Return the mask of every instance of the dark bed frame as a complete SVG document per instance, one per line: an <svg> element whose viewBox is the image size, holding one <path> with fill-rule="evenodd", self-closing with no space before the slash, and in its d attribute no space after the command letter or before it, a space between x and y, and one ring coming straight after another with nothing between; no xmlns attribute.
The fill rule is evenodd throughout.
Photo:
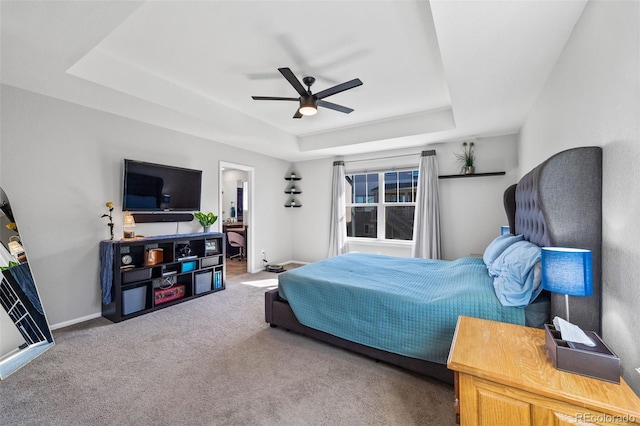
<svg viewBox="0 0 640 426"><path fill-rule="evenodd" d="M512 234L523 234L525 239L540 246L558 246L586 248L592 250L594 293L591 297L570 297L571 320L582 328L600 333L601 309L602 175L602 151L600 147L581 147L560 152L539 165L504 192L504 204ZM449 383L453 383L453 372L447 369L446 365L400 355L358 344L303 325L299 322L288 303L278 297L278 288L265 292L265 320L273 327L280 327L399 367ZM564 296L551 294L551 319L556 315L565 317Z"/></svg>

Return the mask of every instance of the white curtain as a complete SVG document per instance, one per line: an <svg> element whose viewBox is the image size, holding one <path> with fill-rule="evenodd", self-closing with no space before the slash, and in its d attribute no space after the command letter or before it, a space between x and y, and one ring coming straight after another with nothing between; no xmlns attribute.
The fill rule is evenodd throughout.
<svg viewBox="0 0 640 426"><path fill-rule="evenodd" d="M414 246L412 252L412 256L418 258L437 259L441 258L440 226L439 199L438 172L435 154L435 150L422 151L419 167L419 177L414 218Z"/></svg>
<svg viewBox="0 0 640 426"><path fill-rule="evenodd" d="M346 226L345 175L345 168L344 161L334 161L333 166L332 191L330 227L330 238L329 257L333 257L347 252L346 245Z"/></svg>

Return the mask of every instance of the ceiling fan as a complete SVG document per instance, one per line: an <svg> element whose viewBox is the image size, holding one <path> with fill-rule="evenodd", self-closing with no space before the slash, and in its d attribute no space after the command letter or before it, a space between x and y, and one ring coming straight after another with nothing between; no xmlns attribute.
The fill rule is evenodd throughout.
<svg viewBox="0 0 640 426"><path fill-rule="evenodd" d="M361 80L357 78L334 86L314 94L311 92L311 88L316 78L308 76L303 78L302 82L307 86L307 90L304 87L289 68L277 68L280 72L289 82L299 94L300 98L278 97L252 96L252 99L257 100L298 101L300 106L292 118L301 118L305 115L313 115L317 113L317 107L319 106L341 112L346 113L351 113L353 109L333 103L322 100L327 97L353 88L363 84Z"/></svg>

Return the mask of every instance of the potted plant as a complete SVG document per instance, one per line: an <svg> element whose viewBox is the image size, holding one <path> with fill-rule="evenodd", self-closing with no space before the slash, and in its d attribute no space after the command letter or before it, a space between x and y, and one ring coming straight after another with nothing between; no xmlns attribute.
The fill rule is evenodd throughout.
<svg viewBox="0 0 640 426"><path fill-rule="evenodd" d="M197 218L204 229L204 232L210 232L210 226L214 224L216 221L218 217L211 212L207 213L199 212L195 212L194 215Z"/></svg>
<svg viewBox="0 0 640 426"><path fill-rule="evenodd" d="M473 174L475 170L475 161L474 142L462 142L462 152L455 153L455 155L458 160L463 165L461 170L463 174Z"/></svg>

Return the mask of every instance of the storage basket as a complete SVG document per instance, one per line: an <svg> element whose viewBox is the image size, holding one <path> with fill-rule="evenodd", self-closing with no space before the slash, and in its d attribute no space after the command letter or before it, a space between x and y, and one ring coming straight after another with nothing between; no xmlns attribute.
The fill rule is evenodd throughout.
<svg viewBox="0 0 640 426"><path fill-rule="evenodd" d="M152 269L136 269L128 271L123 272L122 277L122 283L128 283L150 279L152 275Z"/></svg>
<svg viewBox="0 0 640 426"><path fill-rule="evenodd" d="M201 268L215 266L219 264L220 264L220 260L221 256L210 256L212 257L208 257L201 259Z"/></svg>

